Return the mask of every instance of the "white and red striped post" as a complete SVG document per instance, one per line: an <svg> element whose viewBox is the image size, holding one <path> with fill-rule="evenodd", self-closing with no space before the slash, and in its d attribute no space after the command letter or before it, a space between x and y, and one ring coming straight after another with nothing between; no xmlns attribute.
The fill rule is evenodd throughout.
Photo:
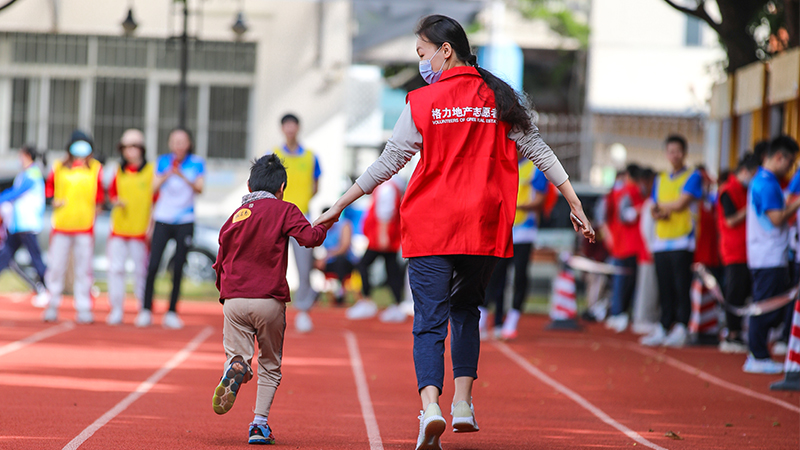
<svg viewBox="0 0 800 450"><path fill-rule="evenodd" d="M571 270L565 268L561 270L552 284L552 290L550 300L550 314L551 322L546 329L564 329L573 330L581 328L577 322L577 307L576 298L575 277Z"/></svg>
<svg viewBox="0 0 800 450"><path fill-rule="evenodd" d="M719 316L720 312L716 300L710 290L705 287L699 277L695 276L692 282L690 291L691 305L691 314L688 328L693 340L698 343L705 343L716 344L718 339L719 327Z"/></svg>
<svg viewBox="0 0 800 450"><path fill-rule="evenodd" d="M791 332L784 366L785 379L774 383L770 386L770 390L781 390L800 391L800 301L795 301L794 308Z"/></svg>

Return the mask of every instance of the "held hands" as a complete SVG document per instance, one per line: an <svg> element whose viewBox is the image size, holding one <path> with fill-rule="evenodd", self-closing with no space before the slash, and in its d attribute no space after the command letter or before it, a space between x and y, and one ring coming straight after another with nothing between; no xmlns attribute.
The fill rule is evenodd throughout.
<svg viewBox="0 0 800 450"><path fill-rule="evenodd" d="M333 206L314 221L313 226L324 226L326 230L331 228L334 223L338 222L342 209L336 205Z"/></svg>
<svg viewBox="0 0 800 450"><path fill-rule="evenodd" d="M585 238L589 240L592 243L594 243L596 238L595 232L591 225L582 208L572 211L570 215L570 220L572 221L573 227L576 232L581 232Z"/></svg>

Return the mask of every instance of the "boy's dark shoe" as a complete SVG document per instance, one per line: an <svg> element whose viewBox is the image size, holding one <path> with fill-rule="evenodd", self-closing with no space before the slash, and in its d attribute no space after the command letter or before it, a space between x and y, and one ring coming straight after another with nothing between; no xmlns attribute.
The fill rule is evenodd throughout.
<svg viewBox="0 0 800 450"><path fill-rule="evenodd" d="M267 424L261 425L255 423L251 423L249 429L249 444L260 445L275 445L275 439L270 428Z"/></svg>
<svg viewBox="0 0 800 450"><path fill-rule="evenodd" d="M214 392L212 400L212 405L215 412L220 415L228 412L232 407L242 383L247 381L249 373L245 363L241 357L239 356L233 358L231 362L226 368L224 374Z"/></svg>

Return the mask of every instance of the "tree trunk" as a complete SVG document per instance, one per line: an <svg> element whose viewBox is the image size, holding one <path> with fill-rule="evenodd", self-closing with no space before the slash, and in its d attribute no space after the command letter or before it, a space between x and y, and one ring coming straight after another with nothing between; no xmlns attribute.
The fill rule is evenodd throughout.
<svg viewBox="0 0 800 450"><path fill-rule="evenodd" d="M764 4L765 0L717 0L722 20L717 29L722 44L726 49L728 56L727 72L732 73L740 68L758 60L756 52L757 48L755 41L749 32L748 27Z"/></svg>
<svg viewBox="0 0 800 450"><path fill-rule="evenodd" d="M784 0L784 9L786 25L786 29L789 35L788 47L792 48L800 46L800 0Z"/></svg>

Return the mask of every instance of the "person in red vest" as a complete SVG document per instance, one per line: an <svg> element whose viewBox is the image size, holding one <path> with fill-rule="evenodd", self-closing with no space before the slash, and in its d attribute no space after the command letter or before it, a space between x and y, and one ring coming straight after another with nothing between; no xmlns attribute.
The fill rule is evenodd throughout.
<svg viewBox="0 0 800 450"><path fill-rule="evenodd" d="M404 282L404 270L398 260L400 247L400 207L402 196L402 191L399 184L403 182L396 177L391 182L383 184L377 187L372 196L372 203L364 218L363 231L369 242L367 249L358 264L362 282L362 294L364 298L348 309L346 316L352 320L371 318L377 314L377 306L371 298L372 288L369 269L378 258L382 258L386 272L387 282L392 292L395 303L384 310L379 317L382 322L393 323L405 322L407 316L400 306L403 300Z"/></svg>
<svg viewBox="0 0 800 450"><path fill-rule="evenodd" d="M712 190L715 182L709 175L704 166L701 165L696 168L702 178L703 197L698 203L698 219L697 242L694 257L694 262L703 264L717 279L721 279L722 271L722 263L720 258L719 235L717 220L718 216L717 211L717 196Z"/></svg>
<svg viewBox="0 0 800 450"><path fill-rule="evenodd" d="M440 438L446 427L439 400L444 382L444 344L450 324L452 362L455 390L451 410L455 432L478 431L472 404L472 385L476 378L480 346L479 307L484 301L486 288L497 260L513 256L512 227L515 215L518 180L517 150L529 159L558 187L571 209L574 229L593 241L595 235L564 169L551 149L544 143L517 93L507 84L484 69L478 67L465 32L458 22L446 16L432 15L422 19L416 30L416 51L420 59L420 74L430 85L409 93L406 105L381 156L331 208L316 220L314 224L333 224L344 208L394 175L418 152L421 156L401 203L401 240L404 257L409 258L409 277L414 299L414 359L420 398L423 404L416 450L441 449Z"/></svg>
<svg viewBox="0 0 800 450"><path fill-rule="evenodd" d="M752 153L746 153L734 173L730 175L720 187L717 214L717 222L720 240L720 254L724 272L723 294L727 303L741 307L752 292L752 279L747 264L746 231L747 187L759 168L759 158ZM723 353L745 353L749 350L742 336L742 318L726 311L727 334L718 347Z"/></svg>
<svg viewBox="0 0 800 450"><path fill-rule="evenodd" d="M636 164L629 164L626 169L624 179L621 186L610 193L606 205L606 218L608 229L612 236L613 245L611 249L612 263L616 267L624 269L627 273L614 275L612 281L612 290L611 315L607 320L606 327L618 333L625 331L628 327L629 317L627 312L631 305L635 291L637 274L637 260L643 246L639 225L640 212L644 201L640 188L637 183L641 170Z"/></svg>

